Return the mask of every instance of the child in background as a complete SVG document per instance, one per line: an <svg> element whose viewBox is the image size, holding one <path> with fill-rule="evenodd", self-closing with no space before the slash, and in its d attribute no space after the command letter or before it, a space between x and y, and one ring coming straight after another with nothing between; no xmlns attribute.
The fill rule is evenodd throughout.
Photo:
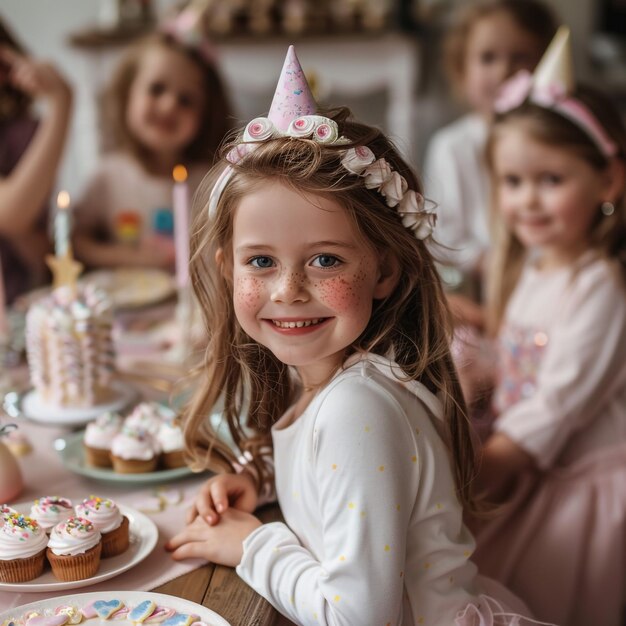
<svg viewBox="0 0 626 626"><path fill-rule="evenodd" d="M533 69L556 31L556 23L552 13L540 0L481 0L467 4L459 14L445 41L445 56L448 74L455 89L471 110L468 114L437 132L431 140L425 157L424 178L427 195L438 203L440 207L435 237L437 241L450 249L443 252L442 261L458 268L475 285L480 279L484 257L490 245L488 218L489 186L484 154L489 122L492 115L494 97L502 83L520 69ZM469 310L469 322L479 323Z"/></svg>
<svg viewBox="0 0 626 626"><path fill-rule="evenodd" d="M505 590L479 577L470 558L474 541L462 522L463 505L473 508L469 487L474 472L472 442L448 347L449 330L445 299L426 242L434 217L424 209L417 178L380 131L350 120L344 108L329 118L315 115L315 104L291 47L268 118L253 119L224 161L222 174L198 217L192 262L193 285L203 309L209 340L201 386L186 415L185 437L196 466L234 470L238 461L204 421L221 398L232 437L248 462L241 472L213 477L200 492L186 529L167 543L175 559L199 557L236 567L240 576L296 624L416 624L445 625L528 624L526 619L507 611L520 602ZM274 480L285 523L263 524L253 515L259 491ZM273 444L275 471L265 460ZM249 407L245 426L239 419L244 406Z"/></svg>
<svg viewBox="0 0 626 626"><path fill-rule="evenodd" d="M571 78L567 30L561 30L533 77L523 72L508 83L496 105L501 112L495 119L488 154L493 176L501 233L497 245L490 301L492 326L497 332L501 356L493 404L498 415L494 432L485 445L479 478L482 488L495 499L509 498L503 514L480 531L475 559L482 571L501 580L527 601L537 617L572 626L621 626L626 598L626 223L625 176L626 131L617 111L597 92L575 87Z"/></svg>
<svg viewBox="0 0 626 626"><path fill-rule="evenodd" d="M190 31L191 25L183 22L184 13L177 22L158 33L148 36L132 47L121 61L109 90L108 103L117 149L103 158L76 211L77 223L75 243L76 255L89 266L146 266L172 269L174 261L174 246L172 238L172 170L178 164L184 164L189 172L189 188L192 195L212 161L219 144L230 129L229 108L224 87L207 42Z"/></svg>
<svg viewBox="0 0 626 626"><path fill-rule="evenodd" d="M0 19L0 263L3 273L6 300L10 304L16 297L42 282L45 277L44 257L49 247L47 232L47 202L52 189L64 146L71 113L72 95L67 82L52 65L29 58L5 24ZM48 105L45 114L39 124L29 111L33 99L40 99Z"/></svg>

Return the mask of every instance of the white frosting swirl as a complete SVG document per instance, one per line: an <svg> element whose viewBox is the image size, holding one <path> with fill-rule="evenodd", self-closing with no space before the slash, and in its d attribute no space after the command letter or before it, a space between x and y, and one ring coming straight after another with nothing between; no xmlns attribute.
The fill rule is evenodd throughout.
<svg viewBox="0 0 626 626"><path fill-rule="evenodd" d="M105 449L110 449L112 439L122 429L122 418L116 413L110 412L106 412L97 417L96 420L88 424L84 436L84 443L92 448Z"/></svg>
<svg viewBox="0 0 626 626"><path fill-rule="evenodd" d="M113 439L111 447L111 454L119 458L129 460L148 460L160 453L160 447L154 436L144 430L130 427L125 425L122 431Z"/></svg>
<svg viewBox="0 0 626 626"><path fill-rule="evenodd" d="M157 435L157 439L163 452L172 452L182 450L184 449L184 438L182 428L172 420L170 420L162 423L162 424Z"/></svg>
<svg viewBox="0 0 626 626"><path fill-rule="evenodd" d="M163 420L163 417L154 403L146 402L142 402L136 406L131 415L127 417L124 423L124 427L144 430L155 436L159 429Z"/></svg>
<svg viewBox="0 0 626 626"><path fill-rule="evenodd" d="M35 501L30 510L30 517L36 520L41 527L46 531L59 523L69 519L73 514L72 501L66 498L60 498L57 496L44 496Z"/></svg>
<svg viewBox="0 0 626 626"><path fill-rule="evenodd" d="M79 517L73 517L68 520L59 524L53 528L48 544L48 546L55 555L75 555L85 553L99 543L101 539L101 534L90 521Z"/></svg>
<svg viewBox="0 0 626 626"><path fill-rule="evenodd" d="M111 500L94 496L90 496L76 506L76 512L77 516L91 521L95 528L102 533L107 533L116 529L122 524L123 516L116 504Z"/></svg>
<svg viewBox="0 0 626 626"><path fill-rule="evenodd" d="M47 541L47 535L35 520L17 513L12 513L3 518L3 523L0 529L0 560L11 560L28 558L37 554L46 548Z"/></svg>

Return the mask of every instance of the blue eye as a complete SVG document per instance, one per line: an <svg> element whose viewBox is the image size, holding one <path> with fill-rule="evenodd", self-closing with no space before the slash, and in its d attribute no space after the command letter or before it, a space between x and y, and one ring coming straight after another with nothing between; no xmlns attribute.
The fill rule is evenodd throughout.
<svg viewBox="0 0 626 626"><path fill-rule="evenodd" d="M257 256L250 259L249 263L253 266L260 269L267 269L273 267L273 261L270 257L264 256Z"/></svg>
<svg viewBox="0 0 626 626"><path fill-rule="evenodd" d="M319 255L313 260L312 265L316 267L325 268L332 268L337 266L341 262L337 257L330 255Z"/></svg>

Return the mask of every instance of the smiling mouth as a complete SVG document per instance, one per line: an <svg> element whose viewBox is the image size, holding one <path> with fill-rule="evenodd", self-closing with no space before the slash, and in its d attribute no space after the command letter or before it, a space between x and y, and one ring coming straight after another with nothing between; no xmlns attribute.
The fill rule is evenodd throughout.
<svg viewBox="0 0 626 626"><path fill-rule="evenodd" d="M330 318L315 318L310 320L290 321L270 320L272 324L278 328L288 329L297 328L301 328L313 326L320 324Z"/></svg>

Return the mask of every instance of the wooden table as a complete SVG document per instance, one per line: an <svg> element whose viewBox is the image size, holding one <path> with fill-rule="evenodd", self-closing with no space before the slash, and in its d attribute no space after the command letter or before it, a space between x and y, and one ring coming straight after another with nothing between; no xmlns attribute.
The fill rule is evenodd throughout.
<svg viewBox="0 0 626 626"><path fill-rule="evenodd" d="M208 564L175 579L153 590L193 601L213 610L222 616L234 626L275 626L281 615L263 598L239 578L234 569L218 565ZM278 505L265 507L256 513L264 523L282 519Z"/></svg>

